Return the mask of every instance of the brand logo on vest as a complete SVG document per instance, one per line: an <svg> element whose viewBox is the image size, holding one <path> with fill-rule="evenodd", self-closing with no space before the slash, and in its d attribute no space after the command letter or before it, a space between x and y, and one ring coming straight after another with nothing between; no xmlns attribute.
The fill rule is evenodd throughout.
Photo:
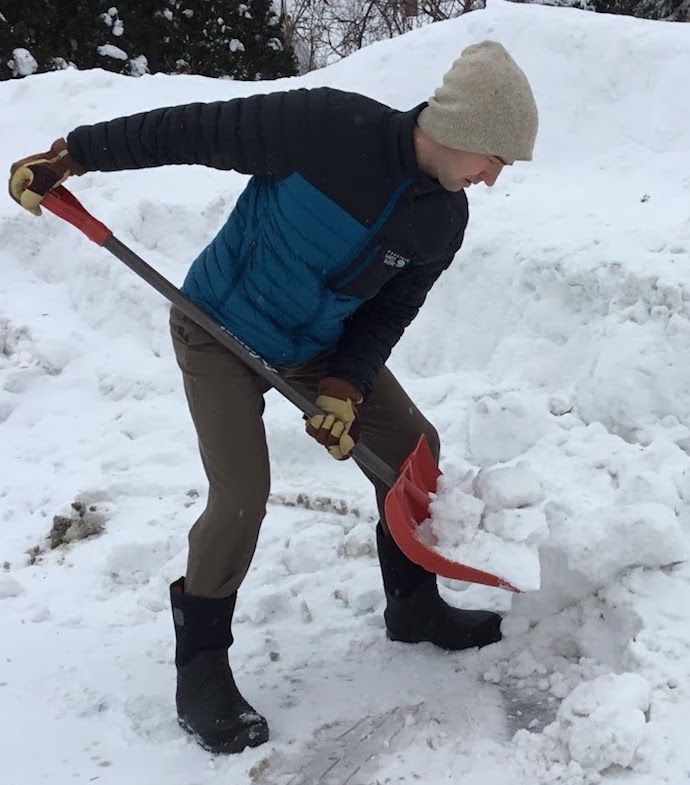
<svg viewBox="0 0 690 785"><path fill-rule="evenodd" d="M385 265L397 268L402 268L411 263L409 259L392 250L387 250L384 257L383 262Z"/></svg>

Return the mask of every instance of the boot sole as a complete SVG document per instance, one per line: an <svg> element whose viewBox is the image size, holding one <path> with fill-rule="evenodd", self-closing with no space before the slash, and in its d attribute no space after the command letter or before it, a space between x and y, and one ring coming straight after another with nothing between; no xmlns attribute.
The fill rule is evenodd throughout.
<svg viewBox="0 0 690 785"><path fill-rule="evenodd" d="M269 730L266 722L246 726L240 729L232 739L215 743L210 742L199 735L185 719L178 717L178 723L182 729L194 737L198 744L205 750L215 754L233 754L240 753L246 748L257 747L269 741Z"/></svg>
<svg viewBox="0 0 690 785"><path fill-rule="evenodd" d="M493 640L489 640L479 643L469 640L462 645L447 644L441 641L433 640L429 637L406 635L401 635L392 632L387 627L386 634L388 639L395 642L403 642L411 644L423 643L429 643L434 646L445 651L461 651L472 648L478 648L498 642L502 639L500 635Z"/></svg>
<svg viewBox="0 0 690 785"><path fill-rule="evenodd" d="M404 636L393 632L388 628L386 628L386 635L389 640L397 642L413 643L430 642L427 638L422 637L418 636Z"/></svg>

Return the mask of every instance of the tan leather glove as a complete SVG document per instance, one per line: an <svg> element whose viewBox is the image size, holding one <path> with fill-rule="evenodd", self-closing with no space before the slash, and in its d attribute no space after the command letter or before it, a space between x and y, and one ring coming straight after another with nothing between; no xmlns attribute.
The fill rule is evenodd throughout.
<svg viewBox="0 0 690 785"><path fill-rule="evenodd" d="M362 403L363 397L359 390L347 381L333 377L326 377L320 381L316 403L325 413L313 416L307 422L306 429L308 434L325 446L330 454L338 460L349 459L360 434L360 429L357 412L357 406Z"/></svg>
<svg viewBox="0 0 690 785"><path fill-rule="evenodd" d="M36 154L22 159L12 164L9 183L9 192L11 197L23 207L35 215L41 215L40 204L47 192L60 185L72 174L80 175L84 173L85 169L71 158L65 138L61 138L55 141L48 152Z"/></svg>

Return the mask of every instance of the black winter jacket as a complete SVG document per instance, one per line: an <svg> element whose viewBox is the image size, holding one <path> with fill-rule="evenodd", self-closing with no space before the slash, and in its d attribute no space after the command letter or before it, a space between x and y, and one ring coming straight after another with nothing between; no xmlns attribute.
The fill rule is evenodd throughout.
<svg viewBox="0 0 690 785"><path fill-rule="evenodd" d="M225 228L195 262L184 286L188 294L274 365L306 360L317 354L331 350L330 373L351 382L367 395L401 334L417 314L429 290L461 246L468 218L466 194L448 192L418 168L413 141L414 122L424 105L403 113L360 95L326 88L259 95L209 104L192 104L155 110L75 129L67 138L70 154L88 170L110 171L178 164L197 164L255 175ZM268 223L284 221L279 242L254 230L252 252L263 256L243 275L256 275L251 281L233 282L234 300L222 301L217 292L227 283L213 278L239 267L250 212L266 209L249 191L267 192L266 205L284 203L283 215L273 215ZM273 264L272 281L292 275L298 262L323 278L326 311L317 318L296 289L281 301L270 302L262 314L261 268ZM302 237L299 215L313 217L313 231ZM300 323L295 321L296 310L310 315ZM336 233L332 215L343 216ZM281 343L272 342L271 330L280 336ZM266 214L253 217L267 224ZM261 292L252 299L245 291Z"/></svg>

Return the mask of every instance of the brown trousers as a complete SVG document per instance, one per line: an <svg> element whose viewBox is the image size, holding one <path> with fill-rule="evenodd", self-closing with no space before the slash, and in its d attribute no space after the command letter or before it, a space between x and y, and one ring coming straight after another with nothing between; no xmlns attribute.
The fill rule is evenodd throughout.
<svg viewBox="0 0 690 785"><path fill-rule="evenodd" d="M271 386L234 356L198 325L173 306L171 310L170 324L176 358L183 374L185 392L198 437L200 452L209 483L207 506L189 532L189 551L185 587L189 594L214 598L226 597L234 593L243 581L254 553L269 494L270 466L263 421L264 395ZM392 467L398 468L416 444L421 433L426 434L433 453L438 459L439 447L438 434L413 403L388 369L384 368L367 400L359 409L362 441ZM315 396L318 380L327 374L326 358L318 358L298 367L278 368L282 376L311 396ZM374 485L381 519L385 522L384 501L389 487L362 469ZM332 460L324 450L324 460Z"/></svg>

